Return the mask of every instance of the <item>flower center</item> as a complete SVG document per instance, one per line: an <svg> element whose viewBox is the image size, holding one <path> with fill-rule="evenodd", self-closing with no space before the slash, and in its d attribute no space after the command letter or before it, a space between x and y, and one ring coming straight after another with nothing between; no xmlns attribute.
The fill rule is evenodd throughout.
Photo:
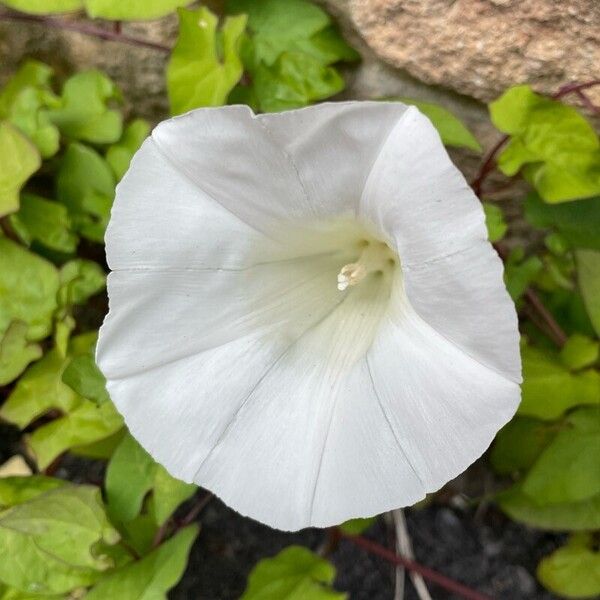
<svg viewBox="0 0 600 600"><path fill-rule="evenodd" d="M369 275L381 276L387 274L394 268L396 261L393 253L388 246L384 242L376 241L363 240L358 244L361 250L357 261L343 265L337 276L337 287L339 291L345 291L348 287L356 285L362 281Z"/></svg>

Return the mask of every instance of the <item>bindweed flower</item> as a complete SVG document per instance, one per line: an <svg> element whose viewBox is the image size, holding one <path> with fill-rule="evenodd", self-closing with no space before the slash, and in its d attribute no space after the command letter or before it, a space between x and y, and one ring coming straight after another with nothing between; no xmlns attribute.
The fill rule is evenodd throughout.
<svg viewBox="0 0 600 600"><path fill-rule="evenodd" d="M160 124L137 154L118 191L106 237L109 274L110 311L101 330L97 354L112 399L138 441L176 477L207 487L239 512L283 530L325 526L415 503L458 474L485 451L498 429L512 417L520 398L520 365L516 314L502 280L502 264L488 241L481 204L451 162L432 124L415 109L399 103L350 102L325 104L285 113L256 115L242 105L198 110Z"/></svg>

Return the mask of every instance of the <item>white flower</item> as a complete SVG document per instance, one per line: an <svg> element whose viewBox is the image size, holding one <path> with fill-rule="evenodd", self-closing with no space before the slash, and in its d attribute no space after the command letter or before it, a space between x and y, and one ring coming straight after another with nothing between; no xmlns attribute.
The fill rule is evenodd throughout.
<svg viewBox="0 0 600 600"><path fill-rule="evenodd" d="M198 110L160 124L136 156L118 191L107 236L110 312L101 330L97 356L112 398L137 440L175 476L211 489L236 510L279 529L326 526L412 504L460 473L488 447L496 431L512 417L520 398L520 365L516 314L502 281L502 264L487 239L482 206L452 163L431 123L415 109L396 103L351 102L323 104L302 110L256 116L242 105Z"/></svg>

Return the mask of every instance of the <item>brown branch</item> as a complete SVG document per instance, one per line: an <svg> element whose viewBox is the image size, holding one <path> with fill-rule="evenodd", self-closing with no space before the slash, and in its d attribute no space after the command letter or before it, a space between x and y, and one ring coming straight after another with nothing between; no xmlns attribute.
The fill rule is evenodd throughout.
<svg viewBox="0 0 600 600"><path fill-rule="evenodd" d="M162 44L134 36L128 35L118 31L105 29L86 24L79 21L73 21L36 15L32 15L16 12L8 12L4 11L0 13L0 21L12 21L38 24L55 29L70 31L99 38L104 40L122 43L154 49L167 53L171 51L171 48Z"/></svg>
<svg viewBox="0 0 600 600"><path fill-rule="evenodd" d="M361 536L349 535L338 529L340 537L349 541L371 553L380 557L395 565L402 566L411 571L420 574L422 577L452 593L457 595L467 600L492 600L490 597L480 593L438 572L415 561L399 555L379 544Z"/></svg>

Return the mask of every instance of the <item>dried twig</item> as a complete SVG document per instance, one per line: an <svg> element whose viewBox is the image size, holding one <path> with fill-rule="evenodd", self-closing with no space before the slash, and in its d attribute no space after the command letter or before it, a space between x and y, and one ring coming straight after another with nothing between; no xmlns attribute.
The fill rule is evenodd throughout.
<svg viewBox="0 0 600 600"><path fill-rule="evenodd" d="M418 573L423 577L445 589L467 600L493 600L488 596L480 593L430 568L420 564L415 561L399 555L379 544L361 536L356 536L345 533L339 529L340 536L369 552L378 556L393 564L404 566L407 570Z"/></svg>
<svg viewBox="0 0 600 600"><path fill-rule="evenodd" d="M398 554L414 560L414 553L410 537L408 531L404 511L400 509L392 511L392 515L395 525L397 542L396 549ZM409 575L420 600L432 600L422 575L412 570ZM397 599L402 600L402 595Z"/></svg>

